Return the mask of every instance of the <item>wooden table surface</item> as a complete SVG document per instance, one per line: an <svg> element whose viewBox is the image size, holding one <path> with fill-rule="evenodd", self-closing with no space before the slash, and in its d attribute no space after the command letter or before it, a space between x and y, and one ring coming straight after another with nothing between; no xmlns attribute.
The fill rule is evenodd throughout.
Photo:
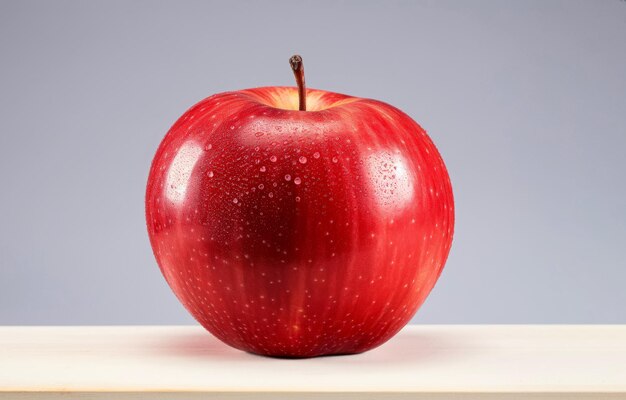
<svg viewBox="0 0 626 400"><path fill-rule="evenodd" d="M0 399L226 399L567 399L626 399L626 325L429 325L409 326L385 345L364 354L296 360L276 359L251 355L226 346L198 326L41 327L0 327Z"/></svg>

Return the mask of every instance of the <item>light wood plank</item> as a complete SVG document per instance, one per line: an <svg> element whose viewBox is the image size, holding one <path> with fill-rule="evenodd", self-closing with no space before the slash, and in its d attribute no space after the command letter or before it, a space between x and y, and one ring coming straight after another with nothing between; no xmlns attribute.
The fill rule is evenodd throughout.
<svg viewBox="0 0 626 400"><path fill-rule="evenodd" d="M144 327L0 327L0 398L23 399L61 398L108 399L294 399L478 399L599 399L626 398L626 326L535 326L531 325L449 326L410 326L386 344L365 354L300 360L276 359L252 355L227 347L199 327L162 326Z"/></svg>

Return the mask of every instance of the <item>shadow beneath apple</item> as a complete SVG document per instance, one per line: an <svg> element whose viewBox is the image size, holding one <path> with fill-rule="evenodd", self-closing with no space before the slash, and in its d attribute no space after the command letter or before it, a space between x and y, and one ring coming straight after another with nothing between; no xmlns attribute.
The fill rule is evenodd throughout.
<svg viewBox="0 0 626 400"><path fill-rule="evenodd" d="M198 329L197 331L180 333L162 338L153 350L160 356L165 356L191 358L201 359L240 360L249 359L254 356L244 352L228 346L206 331Z"/></svg>
<svg viewBox="0 0 626 400"><path fill-rule="evenodd" d="M379 347L366 352L354 354L329 355L310 358L288 358L263 356L245 352L228 346L207 332L198 330L193 332L186 332L165 337L155 345L154 350L159 356L182 357L187 359L206 360L216 360L238 362L246 362L264 360L273 363L288 363L295 366L300 363L327 364L338 364L353 367L364 365L383 365L387 366L407 364L425 364L451 357L465 356L450 351L454 344L449 343L436 332L413 332L409 335L397 335Z"/></svg>
<svg viewBox="0 0 626 400"><path fill-rule="evenodd" d="M386 366L400 365L408 363L417 365L421 364L425 365L435 361L438 362L453 355L449 350L453 345L443 338L436 332L411 332L411 335L397 335L382 345L366 352L349 356L341 357L341 362L349 365L354 364L363 364L374 365L378 364Z"/></svg>

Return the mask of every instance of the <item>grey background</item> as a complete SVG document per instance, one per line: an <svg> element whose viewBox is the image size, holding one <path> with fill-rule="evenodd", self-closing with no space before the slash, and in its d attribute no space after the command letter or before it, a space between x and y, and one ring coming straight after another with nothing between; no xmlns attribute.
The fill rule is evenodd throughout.
<svg viewBox="0 0 626 400"><path fill-rule="evenodd" d="M453 183L457 207L457 227L453 249L441 279L413 322L422 323L626 323L626 188L626 2L622 1L456 1L325 2L65 1L1 1L0 10L0 324L169 324L193 322L165 284L151 253L144 222L144 189L152 154L172 122L191 105L212 93L256 86L293 84L287 60L294 51L304 55L309 86L387 101L404 110L427 129L446 160Z"/></svg>

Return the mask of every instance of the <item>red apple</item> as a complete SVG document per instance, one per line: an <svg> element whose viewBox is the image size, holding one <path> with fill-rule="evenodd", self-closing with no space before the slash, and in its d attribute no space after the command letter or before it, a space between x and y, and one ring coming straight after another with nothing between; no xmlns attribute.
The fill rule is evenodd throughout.
<svg viewBox="0 0 626 400"><path fill-rule="evenodd" d="M303 76L298 87L267 87L216 94L196 104L175 123L160 144L151 166L146 193L146 218L151 245L163 275L178 298L199 323L219 339L236 348L258 354L288 357L307 357L330 354L359 353L381 345L399 331L412 317L438 280L450 249L454 224L453 197L448 173L435 146L422 128L402 111L382 102L318 90L305 90Z"/></svg>

